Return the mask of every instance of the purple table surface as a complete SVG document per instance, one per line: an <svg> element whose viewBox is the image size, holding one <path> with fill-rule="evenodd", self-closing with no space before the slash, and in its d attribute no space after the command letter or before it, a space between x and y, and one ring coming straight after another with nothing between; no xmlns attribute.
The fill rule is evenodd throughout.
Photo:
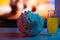
<svg viewBox="0 0 60 40"><path fill-rule="evenodd" d="M57 35L51 36L48 35L48 33L47 28L43 28L43 29L40 33L39 35L31 37L23 37L20 32L18 28L0 28L0 40L53 40L51 39L56 40L60 40L60 28L58 28Z"/></svg>

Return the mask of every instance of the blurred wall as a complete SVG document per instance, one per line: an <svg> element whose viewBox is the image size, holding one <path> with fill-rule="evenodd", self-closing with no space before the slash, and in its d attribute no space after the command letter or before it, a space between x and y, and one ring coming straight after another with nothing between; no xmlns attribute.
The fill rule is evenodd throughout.
<svg viewBox="0 0 60 40"><path fill-rule="evenodd" d="M19 17L22 11L29 9L30 10L33 12L34 11L35 13L37 13L42 16L42 17L46 19L47 18L48 12L49 10L55 10L55 3L54 2L55 2L55 0L19 0L19 1L17 0L18 2L16 4L17 7L18 7L18 10L16 14L12 16L9 14L9 16L8 19L17 19ZM2 9L3 9L3 11L7 9L7 4L9 7L8 8L9 10L7 10L7 13L10 10L12 11L12 9L11 6L9 4L8 0L0 0L0 4L2 4L0 5L0 15L4 15L5 13L1 12ZM3 8L1 9L1 5L3 5L2 7L3 7ZM24 4L26 8L24 9ZM12 2L12 4L15 4ZM4 7L4 5L6 6ZM5 4L5 3L7 3ZM36 7L34 8L34 7ZM13 0L14 1L14 0ZM27 6L27 7L26 6ZM5 8L6 7L6 8ZM4 9L5 8L5 9ZM10 9L9 8L10 8ZM35 9L35 10L34 10ZM12 14L13 14L13 13Z"/></svg>

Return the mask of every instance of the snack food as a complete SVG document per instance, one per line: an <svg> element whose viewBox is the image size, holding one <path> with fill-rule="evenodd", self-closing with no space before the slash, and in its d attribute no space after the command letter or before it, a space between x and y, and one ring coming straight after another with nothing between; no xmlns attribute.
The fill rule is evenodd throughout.
<svg viewBox="0 0 60 40"><path fill-rule="evenodd" d="M25 10L25 12L21 14L19 18L17 20L17 24L20 31L27 36L27 35L30 36L39 34L43 28L44 23L44 19L40 16L37 14L32 13L34 12L28 11L26 12Z"/></svg>

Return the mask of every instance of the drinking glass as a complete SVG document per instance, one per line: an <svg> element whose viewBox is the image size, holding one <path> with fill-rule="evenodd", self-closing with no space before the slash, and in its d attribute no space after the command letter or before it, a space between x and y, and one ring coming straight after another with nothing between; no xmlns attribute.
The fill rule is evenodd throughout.
<svg viewBox="0 0 60 40"><path fill-rule="evenodd" d="M47 24L48 31L49 35L55 35L57 33L58 25L58 18L56 17L57 13L55 15L54 10L49 10L48 13Z"/></svg>

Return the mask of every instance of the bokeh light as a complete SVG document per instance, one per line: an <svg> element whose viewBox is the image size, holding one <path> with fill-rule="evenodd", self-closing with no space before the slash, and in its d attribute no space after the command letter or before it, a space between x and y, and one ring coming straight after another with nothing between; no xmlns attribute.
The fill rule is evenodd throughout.
<svg viewBox="0 0 60 40"><path fill-rule="evenodd" d="M16 5L18 8L18 10L16 15L14 15L10 18L14 19L12 18L19 18L16 16L20 16L18 15L17 14L21 14L21 12L27 10L31 10L31 12L33 8L34 10L33 5L35 8L34 12L39 13L39 15L40 15L44 18L46 19L48 15L48 10L55 10L55 0L19 0L16 4L18 5ZM0 15L2 13L1 10L3 10L3 12L7 12L5 11L9 12L13 10L12 9L7 7L8 6L6 5L10 6L10 0L0 0L0 6L3 6L1 5L6 6L6 8L4 7L2 8L0 7L0 13L1 11ZM25 4L26 8L24 10L24 6Z"/></svg>

